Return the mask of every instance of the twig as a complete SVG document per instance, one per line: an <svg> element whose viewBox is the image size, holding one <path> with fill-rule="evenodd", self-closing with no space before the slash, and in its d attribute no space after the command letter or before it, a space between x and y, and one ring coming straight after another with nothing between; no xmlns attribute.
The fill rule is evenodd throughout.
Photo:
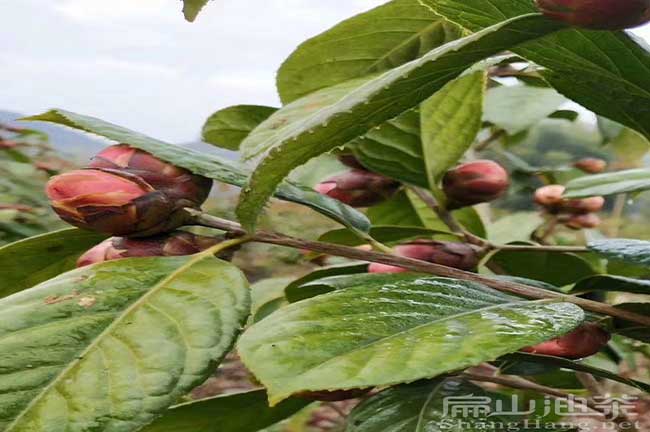
<svg viewBox="0 0 650 432"><path fill-rule="evenodd" d="M493 245L494 248L503 251L528 251L547 252L570 253L586 253L591 251L587 248L578 246L561 246L539 245Z"/></svg>
<svg viewBox="0 0 650 432"><path fill-rule="evenodd" d="M478 274L406 257L364 250L346 246L302 239L297 238L273 232L260 231L250 236L251 241L280 245L300 249L305 249L326 254L343 257L355 260L380 263L405 268L412 271L433 274L439 276L479 283L490 287L496 290L532 299L553 299L572 303L590 311L619 318L646 326L650 326L650 317L613 307L607 304L542 289L515 282L495 279ZM219 218L191 209L186 209L195 224L227 231L236 235L247 235L246 231L237 223Z"/></svg>
<svg viewBox="0 0 650 432"><path fill-rule="evenodd" d="M490 136L481 142L476 145L475 150L476 151L482 151L484 150L491 144L495 141L499 139L506 134L506 130L500 129L491 134Z"/></svg>

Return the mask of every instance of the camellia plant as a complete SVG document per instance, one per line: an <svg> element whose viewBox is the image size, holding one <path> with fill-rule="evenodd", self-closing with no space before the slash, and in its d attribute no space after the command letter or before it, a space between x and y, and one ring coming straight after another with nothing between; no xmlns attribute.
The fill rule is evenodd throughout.
<svg viewBox="0 0 650 432"><path fill-rule="evenodd" d="M240 164L155 139L99 119L59 109L23 119L50 122L100 136L114 142L82 168L51 177L45 191L56 214L73 226L0 247L0 432L211 432L281 431L325 407L333 407L337 419L305 420L304 424L349 432L474 430L574 430L549 401L572 402L573 414L591 417L618 430L641 430L650 383L622 365L647 365L650 358L650 241L618 238L628 200L650 189L650 170L642 162L650 147L650 51L623 29L650 21L646 0L395 0L345 21L300 45L281 66L276 80L283 107L240 105L217 111L204 123L203 140L216 146L240 151ZM235 258L241 245L271 244L338 259L336 265L320 267L295 280L269 281L274 292L251 287ZM554 164L541 152L527 159L516 152L547 123L572 127L588 111L598 116L599 138L614 156L593 150ZM272 198L305 206L341 225L314 240L258 227L258 222ZM240 358L250 377L250 391L205 398L190 397L229 354ZM241 187L235 221L217 217L201 209L215 181ZM304 165L339 167L308 186L293 171ZM186 16L192 21L207 1L184 0Z"/></svg>

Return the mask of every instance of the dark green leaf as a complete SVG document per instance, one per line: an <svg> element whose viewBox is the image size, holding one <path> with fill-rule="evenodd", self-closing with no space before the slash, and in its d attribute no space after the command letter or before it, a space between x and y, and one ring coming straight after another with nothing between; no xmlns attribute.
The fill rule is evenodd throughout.
<svg viewBox="0 0 650 432"><path fill-rule="evenodd" d="M323 33L303 43L284 63L278 72L277 85L282 101L287 103L320 89L332 86L348 80L391 69L421 56L434 48L460 37L461 33L456 26L442 19L423 6L416 0L395 0L346 20Z"/></svg>
<svg viewBox="0 0 650 432"><path fill-rule="evenodd" d="M126 143L151 153L161 159L193 172L231 185L244 186L250 173L242 167L234 165L231 161L161 141L99 119L62 110L52 110L43 114L26 118L25 120L44 121L55 123L98 135L120 143ZM305 205L333 219L354 230L361 232L367 232L370 227L370 223L362 213L338 201L316 192L311 189L285 182L279 188L276 194L278 198Z"/></svg>
<svg viewBox="0 0 650 432"><path fill-rule="evenodd" d="M510 275L546 282L552 285L559 287L574 283L582 279L592 276L596 273L588 262L574 254L564 253L528 251L502 251L497 253L490 259L490 263L495 264Z"/></svg>
<svg viewBox="0 0 650 432"><path fill-rule="evenodd" d="M33 286L56 276L75 267L77 258L83 253L106 238L106 235L70 228L29 238L4 246L0 248L0 298L5 297Z"/></svg>
<svg viewBox="0 0 650 432"><path fill-rule="evenodd" d="M431 238L436 235L442 234L449 235L452 233L448 230L436 230L419 227L395 226L387 226L375 225L370 231L370 236L374 239L384 243L390 244L420 238ZM339 229L325 233L318 240L324 242L340 244L350 246L359 246L368 242L360 238L348 229Z"/></svg>
<svg viewBox="0 0 650 432"><path fill-rule="evenodd" d="M256 322L262 319L288 303L285 297L284 292L285 287L291 282L293 278L282 277L272 278L262 280L256 283L251 286L252 305L251 309L252 313L252 321Z"/></svg>
<svg viewBox="0 0 650 432"><path fill-rule="evenodd" d="M0 387L0 430L7 432L34 430L87 430L90 424L93 429L135 431L148 424L209 375L213 367L230 349L250 310L249 289L243 274L231 264L204 253L187 257L123 259L74 270L30 289L0 300L0 314L3 318L0 328Z"/></svg>
<svg viewBox="0 0 650 432"><path fill-rule="evenodd" d="M202 131L202 140L219 147L231 150L238 150L241 143L250 133L254 129L277 110L277 108L253 105L236 105L220 110L211 115L204 124Z"/></svg>
<svg viewBox="0 0 650 432"><path fill-rule="evenodd" d="M615 319L615 332L618 334L647 343L650 343L650 328L639 324L619 319ZM627 311L636 313L641 315L650 316L650 303L624 303L616 305L616 307Z"/></svg>
<svg viewBox="0 0 650 432"><path fill-rule="evenodd" d="M579 198L603 195L605 196L626 193L645 191L650 189L650 169L635 169L580 177L568 182L565 196L569 198Z"/></svg>
<svg viewBox="0 0 650 432"><path fill-rule="evenodd" d="M368 263L362 263L358 264L348 264L335 266L331 266L318 269L294 281L285 287L285 295L288 301L292 303L332 291L333 289L325 284L311 283L315 281L326 280L334 276L349 275L367 272Z"/></svg>
<svg viewBox="0 0 650 432"><path fill-rule="evenodd" d="M473 64L503 50L562 29L562 25L547 19L537 14L517 18L498 24L483 31L433 50L418 59L391 70L362 84L356 81L352 87L348 82L312 94L306 98L324 97L324 92L336 92L340 95L338 101L333 103L331 96L326 97L330 102L313 114L290 126L278 129L275 134L269 134L256 147L258 155L262 152L266 155L258 165L241 195L237 211L240 220L247 229L253 229L266 202L289 172L313 158L343 145L421 103ZM297 100L271 116L267 122L273 122L287 110L296 110L296 106L305 105L305 101ZM255 130L242 145L256 135Z"/></svg>
<svg viewBox="0 0 650 432"><path fill-rule="evenodd" d="M413 207L409 198L405 192L400 191L390 199L378 205L368 209L367 214L373 225L397 226L401 226L414 227L412 226L424 227L424 224Z"/></svg>
<svg viewBox="0 0 650 432"><path fill-rule="evenodd" d="M601 378L608 379L634 387L650 394L650 384L644 383L636 380L625 378L615 373L580 362L559 357L546 356L542 355L519 352L502 357L507 360L539 363L580 372L585 372Z"/></svg>
<svg viewBox="0 0 650 432"><path fill-rule="evenodd" d="M268 407L266 391L260 390L243 393L238 393L190 402L173 407L153 423L141 430L144 432L256 432L286 419L306 406L309 402L298 399L287 400L273 408Z"/></svg>
<svg viewBox="0 0 650 432"><path fill-rule="evenodd" d="M650 112L647 108L650 104L650 54L644 42L636 40L633 35L623 32L609 32L572 29L567 31L554 34L512 49L514 52L549 69L543 76L560 92L592 111L617 121L650 136ZM478 31L507 19L537 11L533 1L527 0L490 0L489 4L483 0L422 0L422 3L432 8L435 12L472 31Z"/></svg>
<svg viewBox="0 0 650 432"><path fill-rule="evenodd" d="M523 419L521 415L504 417L493 412L500 411L512 410L512 399L504 395L488 392L482 388L468 382L457 379L441 379L443 380L422 381L408 385L393 387L369 398L354 408L348 420L345 432L385 432L389 431L410 432L438 431L448 429L469 432L497 431L487 425L496 423L511 424ZM460 410L450 409L449 402L458 399L458 409L464 401L480 401L481 410L476 411L477 415L468 415ZM462 429L457 429L459 422L462 422Z"/></svg>
<svg viewBox="0 0 650 432"><path fill-rule="evenodd" d="M650 294L650 280L642 280L629 278L620 276L602 275L596 275L580 281L576 284L572 291L580 292L589 291L624 292L642 294Z"/></svg>
<svg viewBox="0 0 650 432"><path fill-rule="evenodd" d="M589 249L609 259L619 260L627 263L644 266L650 266L650 242L633 239L607 239L603 240L593 241L588 244Z"/></svg>
<svg viewBox="0 0 650 432"><path fill-rule="evenodd" d="M271 403L277 403L297 392L371 387L397 384L435 376L481 363L569 332L584 320L584 312L576 306L568 303L544 303L524 301L473 283L414 274L402 274L401 281L394 275L374 275L352 276L357 285L292 304L249 328L240 339L239 352L245 364L268 389Z"/></svg>

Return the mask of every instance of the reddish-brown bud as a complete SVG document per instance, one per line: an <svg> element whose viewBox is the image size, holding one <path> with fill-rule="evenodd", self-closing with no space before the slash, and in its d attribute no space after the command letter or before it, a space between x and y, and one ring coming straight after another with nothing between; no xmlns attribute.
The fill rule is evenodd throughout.
<svg viewBox="0 0 650 432"><path fill-rule="evenodd" d="M650 21L650 0L536 0L537 6L545 15L573 26L591 29L608 30L621 30L642 25Z"/></svg>
<svg viewBox="0 0 650 432"><path fill-rule="evenodd" d="M10 149L15 148L18 144L18 142L11 140L4 140L0 139L0 149Z"/></svg>
<svg viewBox="0 0 650 432"><path fill-rule="evenodd" d="M592 197L581 199L575 199L566 201L563 205L563 210L569 213L578 214L594 213L602 210L605 204L605 198L601 196Z"/></svg>
<svg viewBox="0 0 650 432"><path fill-rule="evenodd" d="M536 190L534 197L536 203L540 205L549 209L555 209L561 206L565 201L563 195L566 189L563 185L549 185L540 188Z"/></svg>
<svg viewBox="0 0 650 432"><path fill-rule="evenodd" d="M592 229L596 228L601 225L602 221L598 215L591 213L586 214L572 215L565 224L569 228L576 230L587 229Z"/></svg>
<svg viewBox="0 0 650 432"><path fill-rule="evenodd" d="M399 186L394 180L378 174L358 169L354 169L350 171L333 177L319 184L315 188L316 191L322 194L341 201L353 207L368 207L379 203L392 196Z"/></svg>
<svg viewBox="0 0 650 432"><path fill-rule="evenodd" d="M395 254L402 256L469 271L476 269L479 262L479 257L475 248L470 245L462 243L444 242L424 240L398 246L394 250ZM376 263L371 263L368 269L368 273L396 273L407 272L408 270L400 267Z"/></svg>
<svg viewBox="0 0 650 432"><path fill-rule="evenodd" d="M46 192L51 201L52 207L62 219L71 224L79 227L113 235L146 236L172 230L183 223L183 216L180 211L183 207L183 202L173 201L162 192L156 190L138 176L114 170L107 171L90 169L69 172L51 178L46 187Z"/></svg>
<svg viewBox="0 0 650 432"><path fill-rule="evenodd" d="M544 342L535 346L522 349L522 351L531 353L561 357L572 359L578 359L591 356L599 352L610 340L611 336L608 332L598 325L593 323L586 323L574 331L564 336Z"/></svg>
<svg viewBox="0 0 650 432"><path fill-rule="evenodd" d="M137 257L172 256L182 256L195 254L221 242L224 239L199 236L191 233L178 231L170 234L138 239L119 237L113 237L106 240L84 253L77 261L77 266L81 267L107 261ZM229 249L229 254L220 257L224 259L230 259L233 251Z"/></svg>
<svg viewBox="0 0 650 432"><path fill-rule="evenodd" d="M596 158L585 158L578 161L574 164L574 167L586 173L591 174L595 174L602 173L607 167L607 163L605 160Z"/></svg>
<svg viewBox="0 0 650 432"><path fill-rule="evenodd" d="M300 398L314 401L331 402L335 402L358 398L363 396L368 393L371 389L353 389L349 390L327 391L302 392L295 395Z"/></svg>
<svg viewBox="0 0 650 432"><path fill-rule="evenodd" d="M117 170L135 175L141 178L156 190L163 192L172 200L184 200L187 207L198 207L207 199L212 185L212 180L192 173L184 169L163 161L144 151L129 146L125 144L119 144L105 149L92 159L87 167L100 169Z"/></svg>
<svg viewBox="0 0 650 432"><path fill-rule="evenodd" d="M510 183L509 175L503 167L494 161L486 160L480 160L463 164L447 172L443 179L443 188L445 193L449 200L449 208L458 208L486 202L492 201L504 195L509 187Z"/></svg>

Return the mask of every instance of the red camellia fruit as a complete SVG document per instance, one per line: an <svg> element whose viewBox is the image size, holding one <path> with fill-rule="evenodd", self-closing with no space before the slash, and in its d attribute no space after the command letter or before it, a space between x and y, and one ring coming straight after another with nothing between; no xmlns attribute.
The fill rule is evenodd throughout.
<svg viewBox="0 0 650 432"><path fill-rule="evenodd" d="M569 200L563 204L563 210L569 213L582 214L598 212L602 210L606 202L604 197L600 196L589 197L589 198Z"/></svg>
<svg viewBox="0 0 650 432"><path fill-rule="evenodd" d="M195 207L203 203L208 197L212 184L212 180L205 177L200 176L161 160L148 153L125 144L119 144L105 149L93 158L88 167L106 170L117 170L136 175L152 186L155 190L164 192L171 200L183 200L188 203L187 207Z"/></svg>
<svg viewBox="0 0 650 432"><path fill-rule="evenodd" d="M86 252L77 260L77 267L81 267L108 261L127 258L163 256L182 256L195 254L217 244L223 240L222 238L215 238L199 236L188 232L180 232L140 239L117 237L109 238ZM228 249L229 255L219 257L229 259L233 249Z"/></svg>
<svg viewBox="0 0 650 432"><path fill-rule="evenodd" d="M547 16L573 26L599 30L621 30L642 25L650 21L650 0L536 0L537 7Z"/></svg>
<svg viewBox="0 0 650 432"><path fill-rule="evenodd" d="M486 160L480 160L463 164L447 172L443 179L443 189L449 200L448 207L452 209L492 201L504 195L510 184L509 174L503 167L494 161Z"/></svg>
<svg viewBox="0 0 650 432"><path fill-rule="evenodd" d="M317 185L314 189L320 193L343 202L354 207L368 207L379 203L392 196L399 186L399 183L382 175L358 169L354 169L350 171L333 177Z"/></svg>
<svg viewBox="0 0 650 432"><path fill-rule="evenodd" d="M394 250L396 254L402 256L469 271L475 269L479 262L479 257L477 251L471 245L460 243L433 241L424 240L398 246ZM371 263L368 269L368 273L396 273L407 272L408 270L400 267L376 263Z"/></svg>
<svg viewBox="0 0 650 432"><path fill-rule="evenodd" d="M539 344L535 346L522 349L522 351L536 354L547 355L572 359L578 359L591 356L599 352L609 342L611 335L604 329L598 325L593 323L586 323L574 331L564 336Z"/></svg>
<svg viewBox="0 0 650 432"><path fill-rule="evenodd" d="M542 206L551 213L559 213L561 212L575 214L581 214L594 213L603 209L606 201L603 196L598 196L581 199L570 199L562 198L566 187L559 185L547 185L536 190L534 197L536 203Z"/></svg>
<svg viewBox="0 0 650 432"><path fill-rule="evenodd" d="M534 198L536 203L540 205L549 209L554 209L560 207L565 201L563 195L566 189L563 185L549 185L540 188L535 191Z"/></svg>
<svg viewBox="0 0 650 432"><path fill-rule="evenodd" d="M585 158L578 161L574 164L574 167L579 169L584 172L590 174L595 174L602 173L607 167L607 163L605 160L596 158Z"/></svg>

